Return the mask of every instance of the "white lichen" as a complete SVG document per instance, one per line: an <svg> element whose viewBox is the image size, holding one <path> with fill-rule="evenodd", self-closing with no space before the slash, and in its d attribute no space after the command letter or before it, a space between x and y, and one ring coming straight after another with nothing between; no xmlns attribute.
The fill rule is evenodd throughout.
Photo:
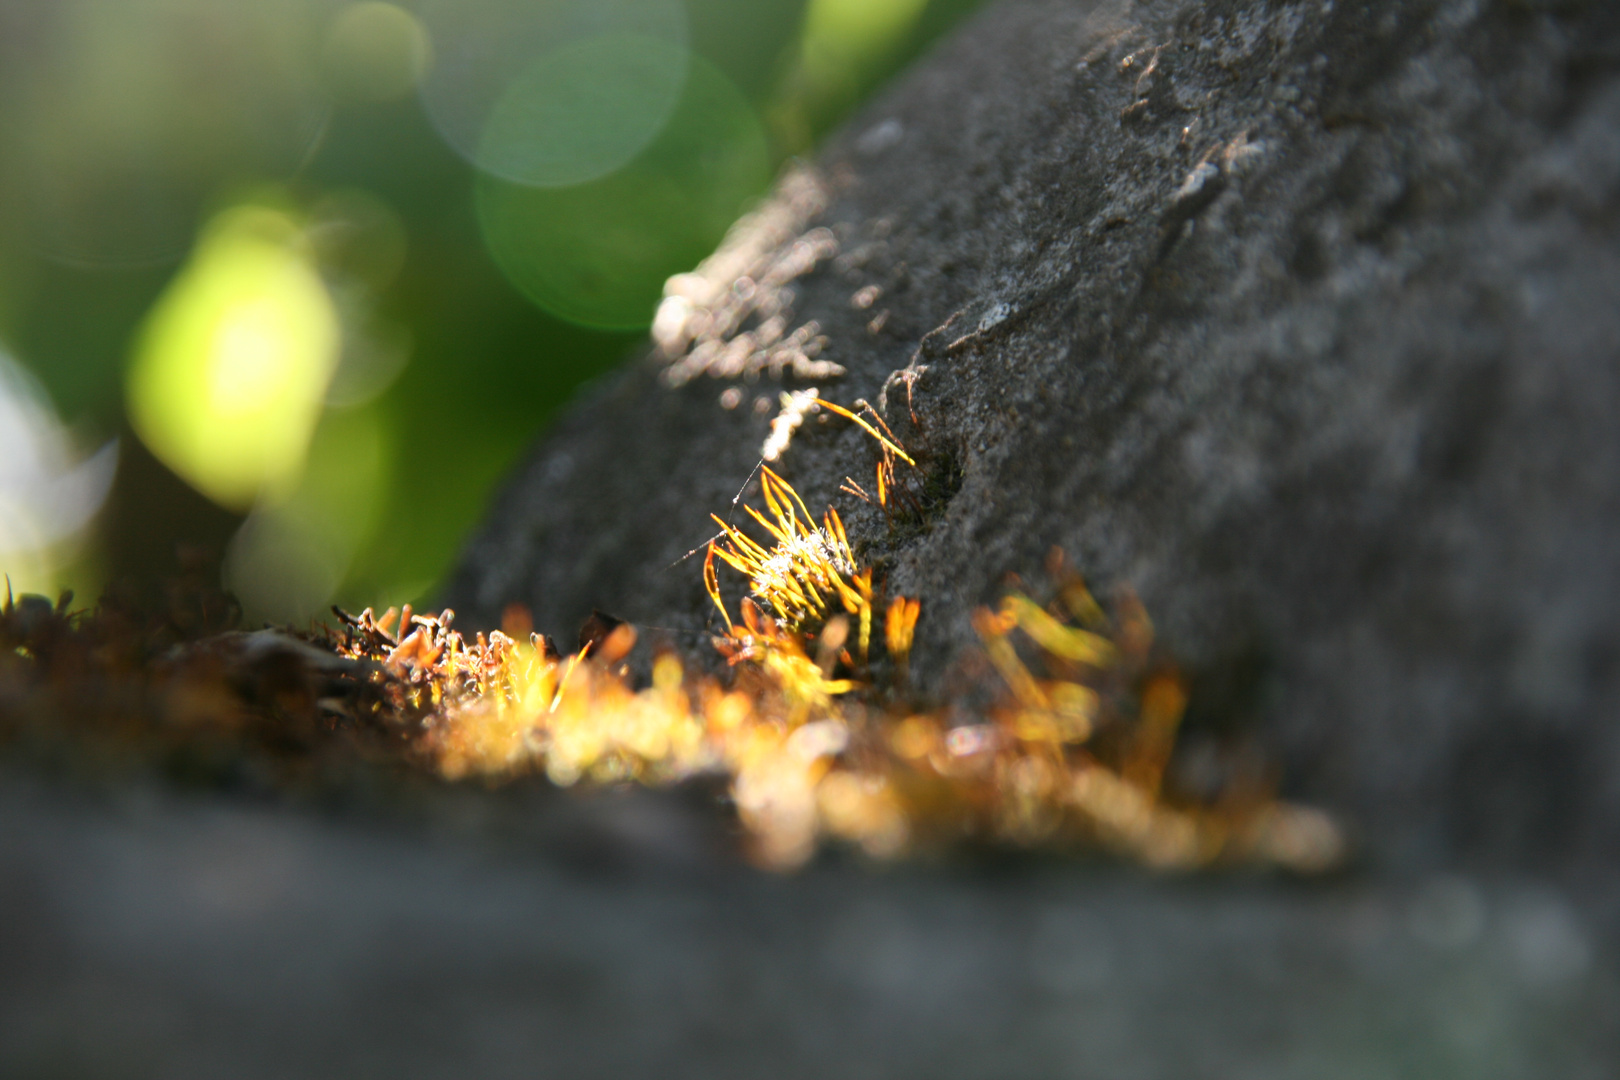
<svg viewBox="0 0 1620 1080"><path fill-rule="evenodd" d="M808 228L809 222L826 207L826 188L810 169L799 169L785 176L773 197L734 226L719 249L694 271L669 278L652 327L652 337L667 365L662 376L669 386L680 386L699 376L754 379L763 374L821 380L845 373L842 366L819 357L827 340L814 320L795 326L792 283L838 253L837 240L827 228Z"/></svg>
<svg viewBox="0 0 1620 1080"><path fill-rule="evenodd" d="M780 395L781 412L771 421L771 433L762 447L761 456L764 461L771 462L777 461L787 449L794 433L802 424L806 415L819 411L819 389L811 388L803 391L785 392Z"/></svg>

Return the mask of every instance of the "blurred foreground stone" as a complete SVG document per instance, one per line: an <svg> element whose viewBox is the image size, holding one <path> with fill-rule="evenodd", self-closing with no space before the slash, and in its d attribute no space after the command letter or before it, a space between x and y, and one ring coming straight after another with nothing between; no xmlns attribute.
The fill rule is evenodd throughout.
<svg viewBox="0 0 1620 1080"><path fill-rule="evenodd" d="M673 1078L978 1077L1537 1078L1610 1076L1620 1035L1620 982L1595 926L1566 892L1524 875L1292 884L1240 879L1161 881L1118 867L1045 863L877 871L823 864L793 878L760 874L734 864L672 866L669 806L613 794L592 801L591 855L561 860L555 844L491 843L488 820L443 824L437 837L292 813L149 796L88 804L12 781L0 790L0 1074L10 1077L669 1077Z"/></svg>

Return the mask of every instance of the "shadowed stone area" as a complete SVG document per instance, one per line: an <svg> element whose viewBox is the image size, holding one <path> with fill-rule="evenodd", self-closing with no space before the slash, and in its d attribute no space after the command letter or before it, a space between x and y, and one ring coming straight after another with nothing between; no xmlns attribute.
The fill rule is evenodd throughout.
<svg viewBox="0 0 1620 1080"><path fill-rule="evenodd" d="M1596 928L1564 891L1521 875L1295 884L1236 879L1159 881L1119 867L1046 863L868 872L828 863L788 879L751 872L733 862L672 864L669 806L611 794L591 801L596 827L591 857L559 859L555 844L491 843L487 823L442 824L437 836L276 811L145 796L86 804L13 781L0 790L0 1072L9 1077L535 1077L666 1076L675 1078L976 1077L1544 1078L1608 1076L1619 1034L1620 982L1600 957Z"/></svg>
<svg viewBox="0 0 1620 1080"><path fill-rule="evenodd" d="M970 637L967 617L1013 571L1037 588L1047 548L1061 544L1099 590L1133 585L1193 680L1188 740L1238 732L1278 765L1285 795L1331 809L1358 834L1363 858L1343 875L1313 882L1243 874L1166 879L1109 863L973 859L872 869L835 854L786 879L749 871L728 854L723 815L688 794L456 789L406 821L135 791L93 799L9 776L0 787L0 1072L8 1076L1007 1077L1544 1080L1611 1076L1620 1049L1620 335L1620 9L1607 2L1174 2L1116 5L1023 0L993 7L865 112L720 261L674 287L653 357L596 387L516 471L447 593L464 626L495 624L507 602L528 603L540 628L568 637L593 607L701 641L709 610L692 550L754 469L783 388L879 402L930 478L923 506L899 524L846 499L852 539L898 591L922 598L917 677L936 690ZM872 442L847 424L808 419L780 463L814 508L872 472ZM724 310L746 319L722 334L688 321ZM745 378L755 354L803 376Z"/></svg>

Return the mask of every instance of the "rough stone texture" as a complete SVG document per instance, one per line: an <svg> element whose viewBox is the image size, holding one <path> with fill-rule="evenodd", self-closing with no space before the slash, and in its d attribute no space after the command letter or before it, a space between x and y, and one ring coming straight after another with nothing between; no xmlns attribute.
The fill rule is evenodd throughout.
<svg viewBox="0 0 1620 1080"><path fill-rule="evenodd" d="M892 535L876 512L852 513L852 535L898 591L922 598L916 664L934 683L972 638L967 615L1012 571L1039 582L1044 551L1060 544L1098 586L1134 585L1194 680L1196 723L1250 725L1283 766L1289 791L1344 813L1377 859L1403 865L1574 866L1620 845L1620 377L1620 9L1601 3L1079 3L1027 0L997 6L864 114L821 162L833 199L818 221L839 237L841 254L797 282L796 317L816 320L845 376L818 384L833 400L876 399L893 373L916 360L914 428L892 383L888 415L954 493L932 506L923 527ZM522 599L545 625L564 631L597 606L644 624L697 630L708 616L695 561L671 565L703 539L755 464L770 416L716 404L725 383L699 378L674 391L659 383L656 357L601 388L543 439L469 547L447 600L475 624ZM781 466L813 506L835 498L840 477L870 475L867 437L841 423L801 430ZM871 310L850 302L868 284L883 289Z"/></svg>
<svg viewBox="0 0 1620 1080"><path fill-rule="evenodd" d="M971 863L870 870L834 858L786 880L756 874L713 852L712 816L675 797L462 791L430 813L433 830L139 792L100 802L0 776L0 1074L24 1076L780 1076L1204 1078L1605 1078L1620 1058L1620 763L1617 759L1620 404L1620 33L1612 3L1172 2L1123 7L1025 0L996 7L868 111L822 161L842 255L796 282L795 317L817 320L846 376L819 384L836 401L872 397L921 350L915 430L891 393L890 414L945 484L924 525L890 536L875 514L852 514L855 536L924 607L920 649L936 686L966 638L966 613L1013 570L1036 583L1047 546L1061 543L1099 586L1133 583L1195 678L1195 726L1247 728L1281 764L1289 793L1335 809L1359 830L1367 858L1343 877L1310 883L1235 876L1166 881L1107 864ZM699 631L706 616L695 564L676 565L752 469L769 418L717 406L723 384L701 378L673 391L645 364L603 385L550 433L504 494L448 596L467 622L492 622L516 598L561 633L597 606L652 625ZM783 463L813 504L870 467L870 443L845 425L808 424ZM885 294L865 311L849 297L871 283Z"/></svg>

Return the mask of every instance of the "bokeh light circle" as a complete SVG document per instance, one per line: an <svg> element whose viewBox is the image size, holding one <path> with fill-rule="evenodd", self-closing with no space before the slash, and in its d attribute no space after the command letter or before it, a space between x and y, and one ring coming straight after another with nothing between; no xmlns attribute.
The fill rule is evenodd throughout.
<svg viewBox="0 0 1620 1080"><path fill-rule="evenodd" d="M669 56L684 56L689 37L687 14L682 0L423 0L418 13L433 43L434 63L418 90L426 114L442 138L462 156L479 167L520 182L534 182L521 175L502 172L503 155L516 153L507 138L498 133L511 129L534 104L524 105L522 84L548 82L541 63L551 55L596 38L644 38L667 47Z"/></svg>
<svg viewBox="0 0 1620 1080"><path fill-rule="evenodd" d="M429 67L432 51L426 30L415 16L397 5L379 0L361 0L342 9L329 24L322 51L322 65L328 86L339 99L346 102L381 102L404 96L414 89Z"/></svg>
<svg viewBox="0 0 1620 1080"><path fill-rule="evenodd" d="M485 244L509 280L536 304L569 322L606 329L639 329L649 326L667 276L689 269L710 253L740 212L764 191L770 180L770 154L764 131L748 100L725 75L701 58L692 57L680 100L658 137L624 169L588 183L556 188L530 187L483 175L475 199Z"/></svg>
<svg viewBox="0 0 1620 1080"><path fill-rule="evenodd" d="M157 458L202 493L228 508L245 508L296 481L338 356L341 328L331 297L311 260L301 224L277 208L248 204L222 211L205 230L190 260L157 301L138 333L126 385L128 414L136 433Z"/></svg>
<svg viewBox="0 0 1620 1080"><path fill-rule="evenodd" d="M565 186L594 179L624 166L655 138L674 109L687 74L688 51L647 38L611 35L574 43L540 57L515 79L493 109L480 141L477 160L481 168L509 181L539 186Z"/></svg>
<svg viewBox="0 0 1620 1080"><path fill-rule="evenodd" d="M61 423L42 385L25 369L0 350L0 565L15 590L49 592L53 587L53 572L65 547L87 524L103 503L111 487L118 459L117 441L109 442L90 458L81 460L69 430Z"/></svg>

